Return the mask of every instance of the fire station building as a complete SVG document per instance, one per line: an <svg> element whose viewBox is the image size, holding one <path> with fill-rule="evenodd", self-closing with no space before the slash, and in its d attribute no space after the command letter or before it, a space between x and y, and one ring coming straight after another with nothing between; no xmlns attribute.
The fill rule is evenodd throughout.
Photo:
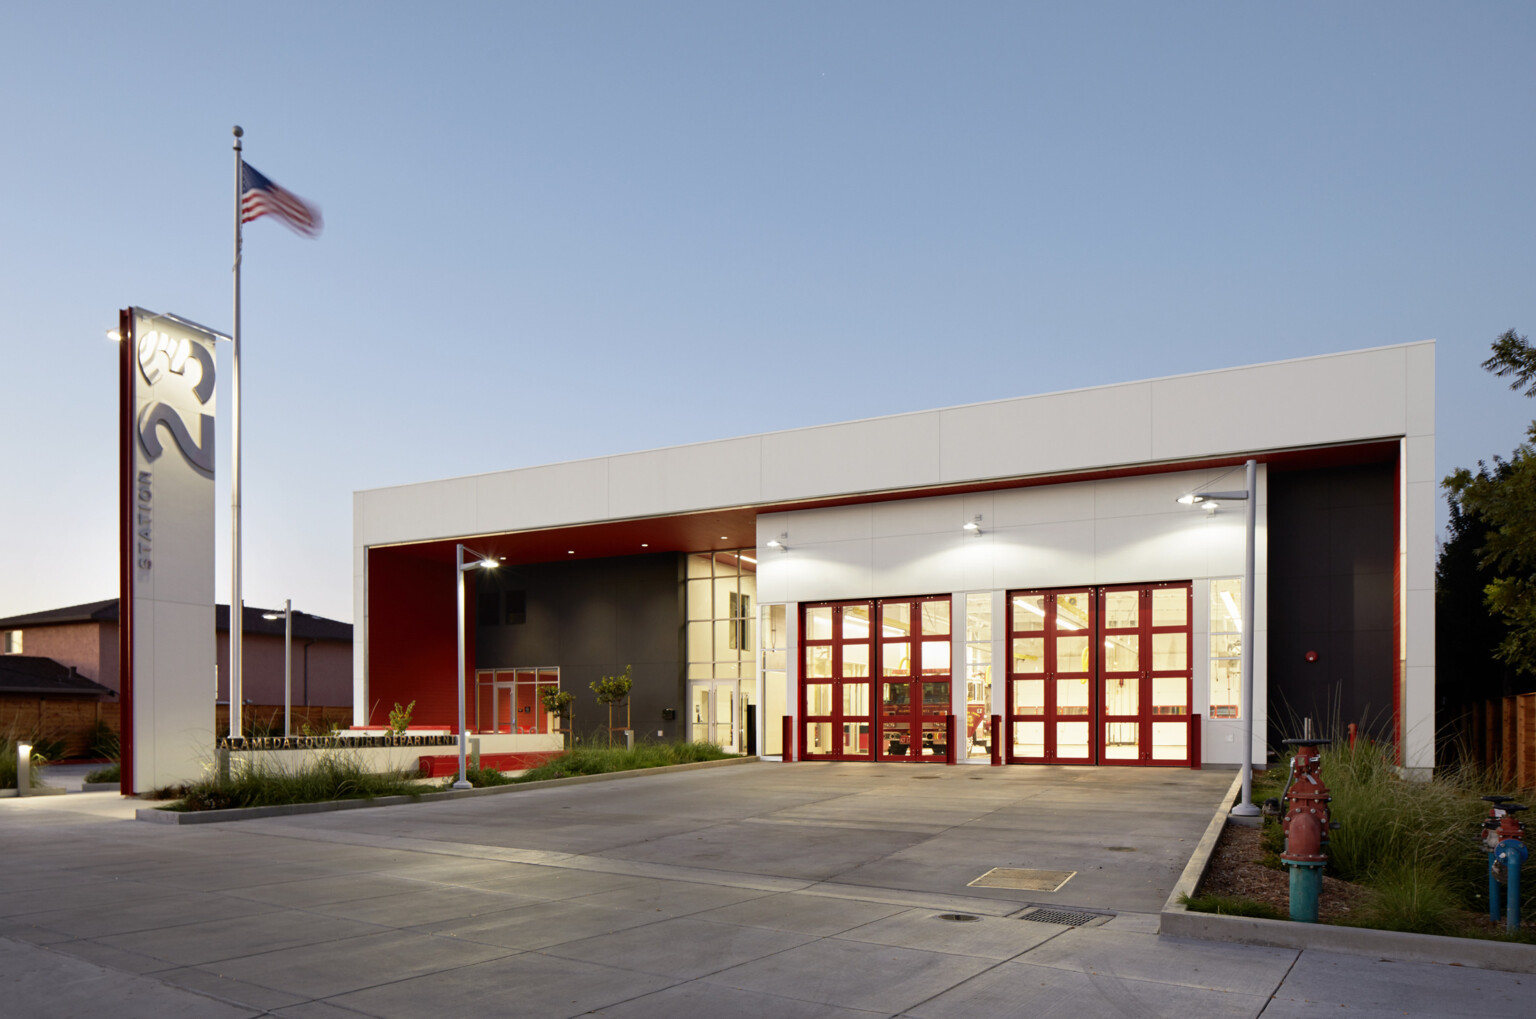
<svg viewBox="0 0 1536 1019"><path fill-rule="evenodd" d="M380 725L395 702L416 701L416 723L457 727L458 583L465 584L466 724L491 751L556 747L558 721L541 707L539 689L555 684L578 695L572 728L583 734L610 725L588 684L631 666L634 685L627 723L639 738L708 740L742 753L809 760L1167 766L1237 765L1251 714L1255 761L1302 716L1398 739L1408 769L1433 766L1435 482L1433 342L1420 342L820 426L359 492L354 495L354 707L357 725ZM1247 503L1188 496L1244 489L1246 461L1256 460L1255 569L1246 592ZM459 573L457 545L500 566ZM1253 703L1244 701L1240 661L1253 654ZM1244 632L1242 604L1254 596L1253 632Z"/></svg>

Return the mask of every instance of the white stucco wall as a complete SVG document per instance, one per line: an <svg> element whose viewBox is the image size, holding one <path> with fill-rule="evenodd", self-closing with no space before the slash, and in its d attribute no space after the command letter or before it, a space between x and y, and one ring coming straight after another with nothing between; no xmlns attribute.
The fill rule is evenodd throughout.
<svg viewBox="0 0 1536 1019"><path fill-rule="evenodd" d="M792 615L801 602L1074 586L1193 580L1192 711L1209 713L1209 578L1243 576L1246 517L1241 501L1224 504L1214 515L1176 502L1181 495L1195 490L1242 490L1243 468L1232 470L1189 471L1003 491L766 514L758 516L759 598L762 604L788 603ZM1267 471L1258 469L1256 593L1254 760L1265 760L1267 656ZM1205 720L1202 753L1207 763L1241 763L1241 720ZM994 675L992 712L1003 714L1004 679L1001 668ZM994 614L994 662L1007 661L1000 643L1004 617ZM980 535L969 535L962 525L979 517ZM776 537L786 546L782 553L766 547ZM790 690L788 704L799 702Z"/></svg>

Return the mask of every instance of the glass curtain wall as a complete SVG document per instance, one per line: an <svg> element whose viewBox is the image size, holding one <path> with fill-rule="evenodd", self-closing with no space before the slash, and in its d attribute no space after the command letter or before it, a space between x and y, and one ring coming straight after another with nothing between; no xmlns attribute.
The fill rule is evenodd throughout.
<svg viewBox="0 0 1536 1019"><path fill-rule="evenodd" d="M763 661L763 701L761 753L768 755L781 755L783 751L783 717L789 713L787 674L788 639L786 605L762 606L762 621L761 638Z"/></svg>
<svg viewBox="0 0 1536 1019"><path fill-rule="evenodd" d="M1242 578L1223 578L1210 581L1210 622L1209 633L1210 681L1209 718L1232 720L1242 718L1241 690L1242 620Z"/></svg>
<svg viewBox="0 0 1536 1019"><path fill-rule="evenodd" d="M687 737L691 740L715 743L733 751L746 750L747 708L756 702L757 649L756 600L756 558L751 549L689 554L686 558L685 582L688 695L686 709L688 713Z"/></svg>
<svg viewBox="0 0 1536 1019"><path fill-rule="evenodd" d="M984 592L967 594L965 603L966 681L966 756L970 758L990 758L993 735L991 728L992 671L992 594Z"/></svg>

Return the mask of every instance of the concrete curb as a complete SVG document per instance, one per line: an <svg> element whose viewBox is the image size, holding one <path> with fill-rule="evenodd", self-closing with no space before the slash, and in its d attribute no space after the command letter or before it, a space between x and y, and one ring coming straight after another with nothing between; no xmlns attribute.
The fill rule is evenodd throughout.
<svg viewBox="0 0 1536 1019"><path fill-rule="evenodd" d="M1227 821L1227 805L1235 802L1240 784L1240 775L1226 794L1160 913L1159 933L1163 935L1264 946L1332 951L1409 962L1433 963L1521 973L1536 973L1536 946L1511 943L1336 926L1192 912L1179 902L1180 895L1193 895L1208 869L1219 837Z"/></svg>
<svg viewBox="0 0 1536 1019"><path fill-rule="evenodd" d="M180 812L151 807L137 809L136 820L154 823L177 825L220 823L265 818L440 801L510 793L561 785L621 780L668 773L760 763L757 757L741 757L728 759L591 775L583 775L510 785L372 798L194 812Z"/></svg>
<svg viewBox="0 0 1536 1019"><path fill-rule="evenodd" d="M17 789L8 789L0 790L0 798L27 798L65 794L67 790L61 787L47 786L33 786L27 793L25 797L18 797Z"/></svg>

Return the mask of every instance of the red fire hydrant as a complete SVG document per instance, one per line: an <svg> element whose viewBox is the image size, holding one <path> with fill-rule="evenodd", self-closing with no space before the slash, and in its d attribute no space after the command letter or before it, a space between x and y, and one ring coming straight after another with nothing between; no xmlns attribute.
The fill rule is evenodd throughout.
<svg viewBox="0 0 1536 1019"><path fill-rule="evenodd" d="M1328 839L1331 823L1329 807L1331 796L1321 777L1319 748L1331 741L1314 737L1285 740L1294 749L1289 786L1286 795L1288 809L1284 818L1285 848L1280 860L1290 869L1290 916L1293 921L1317 923L1322 871L1326 864Z"/></svg>

